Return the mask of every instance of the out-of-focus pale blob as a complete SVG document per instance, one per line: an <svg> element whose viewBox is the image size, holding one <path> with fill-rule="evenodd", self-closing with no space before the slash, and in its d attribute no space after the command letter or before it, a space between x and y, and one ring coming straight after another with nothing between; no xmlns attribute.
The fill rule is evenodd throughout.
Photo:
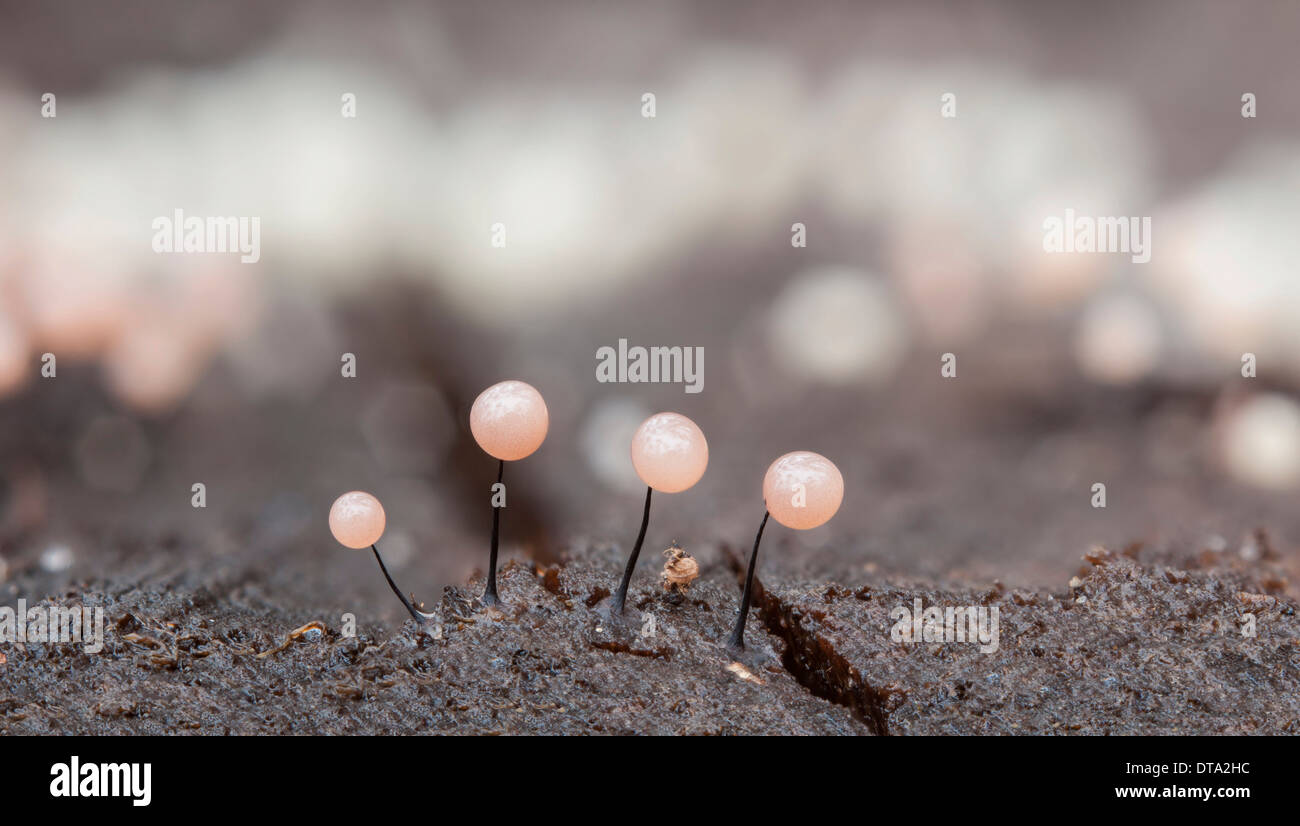
<svg viewBox="0 0 1300 826"><path fill-rule="evenodd" d="M975 250L960 227L942 222L927 224L917 223L912 228L900 230L893 238L891 271L913 314L918 318L923 332L932 340L948 344L968 339L983 329L988 317L992 298L989 284Z"/></svg>
<svg viewBox="0 0 1300 826"><path fill-rule="evenodd" d="M1258 244L1278 243L1256 232L1250 212L1224 203L1187 204L1170 210L1165 234L1168 251L1153 259L1152 282L1158 294L1173 311L1198 348L1218 358L1236 360L1243 352L1261 352L1277 341L1279 332L1274 323L1277 312L1287 310L1289 287L1283 288L1276 278L1277 273L1250 266Z"/></svg>
<svg viewBox="0 0 1300 826"><path fill-rule="evenodd" d="M908 203L916 197L949 202L944 195L961 198L964 194L945 173L945 169L970 168L965 162L968 141L940 127L961 126L961 121L939 120L939 88L921 90L912 87L914 76L898 65L875 63L855 66L835 77L815 113L817 149L809 155L820 191L835 213L857 220L883 218L893 210L919 211Z"/></svg>
<svg viewBox="0 0 1300 826"><path fill-rule="evenodd" d="M228 340L246 334L255 327L261 316L262 302L258 278L252 268L235 263L219 264L212 262L183 277L177 310L188 319L195 338L214 349Z"/></svg>
<svg viewBox="0 0 1300 826"><path fill-rule="evenodd" d="M471 432L481 448L495 458L506 461L516 461L529 456L539 448L546 437L549 425L548 409L540 393L528 383L515 380L507 380L493 385L482 392L473 403L470 416Z"/></svg>
<svg viewBox="0 0 1300 826"><path fill-rule="evenodd" d="M992 104L976 113L986 119L986 142L980 153L989 165L981 172L981 181L988 189L985 197L998 220L1018 214L1023 207L1039 202L1058 215L1067 207L1082 215L1144 214L1137 210L1151 189L1150 169L1151 141L1143 125L1144 115L1136 100L1117 87L1046 83L1024 76L1005 89L1006 100L983 95L982 103ZM1128 209L1117 210L1116 204L1130 204ZM1007 255L1013 257L1020 251L1008 248Z"/></svg>
<svg viewBox="0 0 1300 826"><path fill-rule="evenodd" d="M48 573L61 573L70 569L75 562L75 553L67 544L55 544L46 548L41 554L39 560L40 567Z"/></svg>
<svg viewBox="0 0 1300 826"><path fill-rule="evenodd" d="M10 318L0 312L0 397L8 395L23 385L27 380L29 375L35 368L30 363L30 352L27 337Z"/></svg>
<svg viewBox="0 0 1300 826"><path fill-rule="evenodd" d="M1009 291L1015 309L1032 316L1045 315L1076 305L1101 285L1105 279L1105 262L1101 256L1085 254L1043 254L1041 250L1010 273Z"/></svg>
<svg viewBox="0 0 1300 826"><path fill-rule="evenodd" d="M810 154L819 189L838 217L882 225L889 246L908 248L915 264L894 255L904 294L913 299L926 332L941 339L976 332L982 315L980 303L916 301L914 294L967 288L985 297L1006 295L1017 309L1032 316L1047 315L1075 305L1104 283L1120 254L1048 254L1043 250L1044 220L1071 207L1079 215L1111 215L1120 203L1131 214L1142 215L1149 183L1146 139L1136 107L1123 96L1098 88L1053 85L992 65L950 63L919 68L877 62L848 69L833 83L817 112L820 145ZM966 279L962 261L968 255L989 273L1003 273L1009 281L1006 290L988 290ZM961 228L960 233L934 233L935 226ZM910 239L930 235L930 244L917 247ZM944 117L944 108L951 103L956 117Z"/></svg>
<svg viewBox="0 0 1300 826"><path fill-rule="evenodd" d="M1238 480L1260 488L1283 489L1294 487L1300 479L1300 406L1292 398L1279 394L1268 393L1254 396L1226 410L1218 426L1221 456L1227 470Z"/></svg>
<svg viewBox="0 0 1300 826"><path fill-rule="evenodd" d="M74 204L79 218L114 236L113 258L148 268L161 260L140 237L140 228L182 206L187 216L258 216L268 241L275 235L274 258L280 276L343 277L390 249L396 232L383 219L394 195L385 182L411 167L419 149L437 143L430 113L396 76L380 74L359 63L322 63L304 55L273 50L254 60L187 72L142 69L107 93L79 99L60 95L59 104L80 114L56 130L44 129L25 146L32 171L21 176L18 185L35 223L47 223ZM343 91L357 94L357 118L342 117ZM225 116L236 107L246 115L238 120Z"/></svg>
<svg viewBox="0 0 1300 826"><path fill-rule="evenodd" d="M604 484L629 493L641 490L643 486L634 467L629 465L624 445L628 444L649 412L643 405L629 398L615 398L598 401L585 419L581 429L580 448L588 468L597 480Z"/></svg>
<svg viewBox="0 0 1300 826"><path fill-rule="evenodd" d="M337 498L330 509L329 518L330 530L337 541L346 547L354 549L364 549L376 544L384 532L386 521L384 509L378 499L371 494L361 491L351 491Z"/></svg>
<svg viewBox="0 0 1300 826"><path fill-rule="evenodd" d="M199 344L193 340L183 318L171 318L150 312L142 312L114 342L104 358L103 367L109 388L118 398L135 409L148 414L166 413L178 405L196 384L206 361L206 355Z"/></svg>
<svg viewBox="0 0 1300 826"><path fill-rule="evenodd" d="M1081 185L1102 189L1120 201L1130 201L1146 187L1146 142L1135 107L1120 95L1096 88L1050 85L991 64L967 63L930 64L922 68L879 62L851 66L837 76L815 114L819 144L810 155L822 194L839 213L858 219L887 219L901 229L942 219L971 229L974 238L985 239L979 253L998 263L1013 263L1022 251L1006 243L1006 230L1022 210L1046 191L1078 195ZM1084 206L1067 198L1054 208ZM952 104L954 117L944 117L946 105Z"/></svg>
<svg viewBox="0 0 1300 826"><path fill-rule="evenodd" d="M591 286L598 280L608 290L655 258L662 242L664 216L626 198L619 181L640 178L624 167L639 115L630 107L626 121L593 114L615 111L620 104L614 96L597 94L561 100L547 96L485 96L449 118L437 152L438 176L428 184L438 199L421 198L409 236L420 243L409 253L437 277L443 290L461 311L488 325L510 325L522 317L563 311L592 295Z"/></svg>
<svg viewBox="0 0 1300 826"><path fill-rule="evenodd" d="M1151 306L1142 299L1128 295L1113 295L1094 302L1085 309L1075 336L1074 351L1081 370L1091 379L1108 384L1125 385L1134 383L1148 376L1158 365L1162 348L1161 322Z"/></svg>
<svg viewBox="0 0 1300 826"><path fill-rule="evenodd" d="M806 103L797 74L789 63L769 52L714 50L707 58L686 60L677 77L657 86L657 117L641 117L641 88L610 85L575 92L478 95L449 117L429 160L437 170L408 214L415 223L405 235L419 244L412 250L462 312L494 327L516 324L519 318L572 311L574 304L605 296L625 282L657 272L655 264L708 233L764 226L795 197L805 176L804 121L795 115Z"/></svg>
<svg viewBox="0 0 1300 826"><path fill-rule="evenodd" d="M717 234L809 219L788 213L811 181L849 227L880 217L887 233L944 223L965 227L976 254L1008 263L1024 257L1005 237L1027 203L1050 191L1054 208L1084 208L1078 193L1086 183L1114 203L1134 203L1143 175L1141 136L1123 99L1086 88L1051 86L991 66L874 64L829 72L830 94L807 95L796 64L774 49L707 45L674 58L675 72L650 84L535 85L516 91L445 95L474 82L446 50L428 49L401 57L412 65L436 65L416 89L363 65L321 62L285 43L250 61L188 72L139 71L102 95L59 102L79 115L53 130L25 120L0 138L4 158L17 158L13 202L24 204L26 230L42 229L53 239L77 238L78 227L102 224L105 243L94 243L95 258L122 264L128 272L171 267L178 257L152 254L139 229L178 204L192 217L243 216L256 211L266 236L263 262L245 270L299 279L366 288L357 271L392 272L391 265L427 274L458 311L484 324L507 328L523 317L571 313L581 302L606 299L626 281L658 272L656 263ZM385 43L441 42L438 22L413 11L413 25L385 21ZM647 85L658 95L656 118L642 117L640 98ZM957 118L942 118L940 94L957 91ZM342 90L357 94L357 118L340 113ZM89 336L94 327L62 325L57 318L42 325ZM455 101L430 112L427 100ZM31 111L26 94L11 104Z"/></svg>
<svg viewBox="0 0 1300 826"><path fill-rule="evenodd" d="M638 428L631 441L631 456L633 465L642 482L655 490L666 493L681 492L695 485L703 475L708 465L708 446L704 435L698 426L688 417L672 412L660 412L646 419Z"/></svg>
<svg viewBox="0 0 1300 826"><path fill-rule="evenodd" d="M1158 295L1171 307L1198 347L1219 359L1237 361L1243 353L1279 352L1275 366L1300 375L1300 291L1296 287L1296 262L1300 260L1300 206L1294 194L1300 190L1300 143L1255 142L1245 147L1223 173L1180 200L1160 209L1159 239L1150 267L1151 282Z"/></svg>
<svg viewBox="0 0 1300 826"><path fill-rule="evenodd" d="M809 138L807 118L793 115L806 109L808 97L796 66L773 50L714 47L680 66L681 85L663 96L661 116L652 122L666 139L658 145L664 157L673 157L676 170L660 169L672 178L658 182L655 189L667 196L686 188L687 198L677 198L679 209L685 199L696 201L694 209L706 210L703 219L739 230L768 219L776 210L784 210L797 196L805 180ZM686 223L671 228L688 238L699 230Z"/></svg>
<svg viewBox="0 0 1300 826"><path fill-rule="evenodd" d="M1114 272L1132 267L1133 252L1049 252L1045 247L1048 231L1045 227L1050 218L1061 222L1062 232L1077 237L1077 227L1065 224L1066 209L1073 210L1075 225L1082 219L1110 215L1116 202L1134 202L1114 196L1116 190L1102 179L1092 182L1063 181L1053 189L1045 189L1018 206L1010 218L1009 242L1005 241L995 260L1002 262L1007 274L1007 293L1013 309L1031 317L1055 315L1061 311L1077 306L1103 286ZM1113 216L1126 219L1134 216Z"/></svg>
<svg viewBox="0 0 1300 826"><path fill-rule="evenodd" d="M763 480L763 496L768 511L774 519L786 527L803 530L819 527L833 517L842 503L844 492L844 481L837 467L828 458L812 452L796 451L781 456L770 465Z"/></svg>
<svg viewBox="0 0 1300 826"><path fill-rule="evenodd" d="M1051 315L1078 304L1101 287L1116 268L1132 266L1130 253L1048 253L1044 248L1045 222L1050 216L1063 219L1068 208L1077 216L1150 217L1149 144L1137 106L1131 99L1108 88L1043 84L1024 78L1007 99L988 100L989 129L981 150L986 193L981 198L981 211L970 220L982 223L985 258L1011 278L1007 291L1018 309L1030 315Z"/></svg>
<svg viewBox="0 0 1300 826"><path fill-rule="evenodd" d="M141 427L132 419L121 416L97 417L81 436L76 446L76 457L81 477L92 489L129 493L137 489L150 461L149 444Z"/></svg>
<svg viewBox="0 0 1300 826"><path fill-rule="evenodd" d="M907 346L908 333L900 312L888 290L876 279L849 268L815 269L795 277L775 300L768 321L768 341L776 360L790 376L840 385L881 380L891 374Z"/></svg>
<svg viewBox="0 0 1300 826"><path fill-rule="evenodd" d="M73 253L61 245L68 244L67 239L45 239L31 245L37 252L21 271L26 325L36 348L54 353L58 358L87 359L98 356L125 325L128 301L127 284L120 271L103 263L113 255L112 249L99 250L81 249Z"/></svg>

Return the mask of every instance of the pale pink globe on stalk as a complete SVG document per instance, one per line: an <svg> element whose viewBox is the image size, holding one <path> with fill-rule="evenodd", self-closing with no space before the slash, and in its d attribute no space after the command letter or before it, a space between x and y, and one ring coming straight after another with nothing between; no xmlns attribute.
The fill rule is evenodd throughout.
<svg viewBox="0 0 1300 826"><path fill-rule="evenodd" d="M610 608L612 614L621 616L624 612L629 587L646 533L649 518L652 492L677 493L694 486L705 472L708 462L708 446L702 431L692 420L678 413L662 412L645 419L634 433L631 443L631 458L636 473L647 486L645 502L640 529L627 562L622 580L613 597Z"/></svg>
<svg viewBox="0 0 1300 826"><path fill-rule="evenodd" d="M353 549L364 549L377 544L385 529L386 519L384 510L378 499L371 494L361 491L352 491L343 494L334 501L329 514L329 523L332 534L340 544Z"/></svg>
<svg viewBox="0 0 1300 826"><path fill-rule="evenodd" d="M755 538L750 558L737 621L727 642L728 649L744 650L744 631L752 600L754 575L762 536L769 517L791 529L806 530L822 526L836 513L843 501L844 481L837 467L825 457L808 451L796 451L781 456L770 465L763 480L763 492L766 511Z"/></svg>
<svg viewBox="0 0 1300 826"><path fill-rule="evenodd" d="M631 460L638 475L651 489L666 493L677 493L688 489L696 484L704 474L708 464L708 445L700 428L690 419L678 413L660 412L646 419L637 429L631 443Z"/></svg>
<svg viewBox="0 0 1300 826"><path fill-rule="evenodd" d="M470 415L471 432L479 446L491 456L503 461L515 461L525 458L535 452L545 440L549 424L549 414L541 394L532 386L522 381L508 380L493 385L482 392L473 403Z"/></svg>
<svg viewBox="0 0 1300 826"><path fill-rule="evenodd" d="M828 458L812 452L796 451L781 456L771 464L764 477L763 493L767 511L781 524L792 529L807 530L821 526L834 516L841 504L844 493L844 483L840 471Z"/></svg>
<svg viewBox="0 0 1300 826"><path fill-rule="evenodd" d="M505 462L523 459L536 451L546 438L549 422L548 410L540 393L529 384L514 379L493 384L478 396L471 409L470 424L473 436L483 450L499 461L497 483L502 485ZM497 591L496 577L499 541L500 507L493 496L493 524L487 580L481 601L486 605L495 605L500 601Z"/></svg>

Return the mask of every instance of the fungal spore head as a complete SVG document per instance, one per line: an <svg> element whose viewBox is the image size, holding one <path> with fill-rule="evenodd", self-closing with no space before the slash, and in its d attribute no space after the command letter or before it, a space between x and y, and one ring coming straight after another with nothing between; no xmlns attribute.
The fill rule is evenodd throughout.
<svg viewBox="0 0 1300 826"><path fill-rule="evenodd" d="M641 480L654 490L667 493L681 492L695 485L707 469L709 455L707 442L700 428L688 417L672 412L660 412L646 419L637 429L631 443L631 456L634 468Z"/></svg>
<svg viewBox="0 0 1300 826"><path fill-rule="evenodd" d="M817 453L805 451L797 451L783 455L773 462L765 474L763 485L763 496L768 511L775 520L786 527L803 530L819 527L833 517L842 503L844 492L843 476L833 462Z"/></svg>
<svg viewBox="0 0 1300 826"><path fill-rule="evenodd" d="M364 549L376 544L384 532L386 521L384 509L378 499L369 493L361 491L350 491L338 497L331 507L329 515L330 530L337 541L346 547L354 549Z"/></svg>
<svg viewBox="0 0 1300 826"><path fill-rule="evenodd" d="M528 457L540 447L548 433L549 417L547 407L540 393L532 386L522 381L508 380L490 386L477 397L471 409L470 418L471 431L476 441L483 450L495 458L505 461L515 461Z"/></svg>

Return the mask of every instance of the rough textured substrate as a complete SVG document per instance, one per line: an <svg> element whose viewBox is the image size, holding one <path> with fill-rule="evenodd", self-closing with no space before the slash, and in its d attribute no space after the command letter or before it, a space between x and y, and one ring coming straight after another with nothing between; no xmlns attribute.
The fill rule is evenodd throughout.
<svg viewBox="0 0 1300 826"><path fill-rule="evenodd" d="M511 563L501 573L502 611L485 609L474 601L481 584L447 590L432 623L342 637L336 624L288 636L311 620L240 593L146 588L88 591L106 610L107 650L88 656L77 646L4 646L8 661L0 670L0 733L697 733L863 734L950 733L1300 733L1300 625L1274 554L1265 546L1264 558L1249 563L1232 554L1202 554L1188 558L1096 551L1068 588L1056 592L885 584L849 589L827 584L768 583L750 618L747 652L735 658L720 645L735 618L738 562L713 549L702 553L703 574L680 605L665 599L646 550L623 623L609 620L607 598L622 568L616 548L593 549L547 569ZM970 643L901 643L891 639L892 610L920 597L925 607L996 606L999 610L999 649L986 654ZM1240 635L1247 612L1255 617L1256 637Z"/></svg>
<svg viewBox="0 0 1300 826"><path fill-rule="evenodd" d="M567 566L540 570L511 562L499 575L502 611L487 610L473 600L482 585L451 589L433 610L439 618L419 629L413 621L389 633L342 638L338 626L303 634L279 648L303 620L265 605L245 604L236 596L132 590L106 596L106 652L88 656L76 645L8 647L9 663L0 667L0 733L229 733L860 734L869 732L848 709L811 695L781 665L780 641L766 637L760 621L753 622L750 650L737 661L720 646L734 618L737 586L726 564L709 565L680 606L664 601L653 572L641 568L625 622L610 622L602 599L619 579L618 551L608 549Z"/></svg>
<svg viewBox="0 0 1300 826"><path fill-rule="evenodd" d="M1043 734L1076 732L1088 734L1300 734L1300 625L1294 604L1282 596L1288 584L1266 551L1264 560L1250 564L1228 554L1205 553L1181 560L1155 557L1135 548L1119 553L1099 549L1087 555L1085 568L1059 593L1001 589L939 591L932 587L868 586L852 590L819 584L772 587L760 602L769 630L788 641L787 667L815 692L853 708L881 734ZM926 607L998 607L999 649L986 654L969 642L895 642L890 634L900 616L890 612L901 605L913 610L918 596ZM1244 636L1249 614L1253 616L1255 636Z"/></svg>

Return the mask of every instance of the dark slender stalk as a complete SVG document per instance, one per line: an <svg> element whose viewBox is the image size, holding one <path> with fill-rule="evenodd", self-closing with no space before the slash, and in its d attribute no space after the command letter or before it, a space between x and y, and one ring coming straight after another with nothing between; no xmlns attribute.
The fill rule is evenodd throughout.
<svg viewBox="0 0 1300 826"><path fill-rule="evenodd" d="M621 584L615 595L613 603L613 613L621 615L624 611L625 602L629 586L647 530L653 488L647 487L643 516L638 535L625 569Z"/></svg>
<svg viewBox="0 0 1300 826"><path fill-rule="evenodd" d="M419 611L413 604L410 599L401 592L391 576L378 550L376 545L372 545L372 551L391 589L411 615L413 619L421 623L425 622L434 615Z"/></svg>
<svg viewBox="0 0 1300 826"><path fill-rule="evenodd" d="M493 605L499 602L496 579L499 536L499 520L500 508L494 505L492 509L492 526L490 556L489 569L486 588L481 600L484 604ZM504 467L504 460L499 460L497 483L501 483L503 479Z"/></svg>
<svg viewBox="0 0 1300 826"><path fill-rule="evenodd" d="M754 543L749 564L739 615L735 626L728 640L728 647L735 649L744 649L744 630L751 603L753 582L759 547L765 526L770 515L766 510L757 533Z"/></svg>

